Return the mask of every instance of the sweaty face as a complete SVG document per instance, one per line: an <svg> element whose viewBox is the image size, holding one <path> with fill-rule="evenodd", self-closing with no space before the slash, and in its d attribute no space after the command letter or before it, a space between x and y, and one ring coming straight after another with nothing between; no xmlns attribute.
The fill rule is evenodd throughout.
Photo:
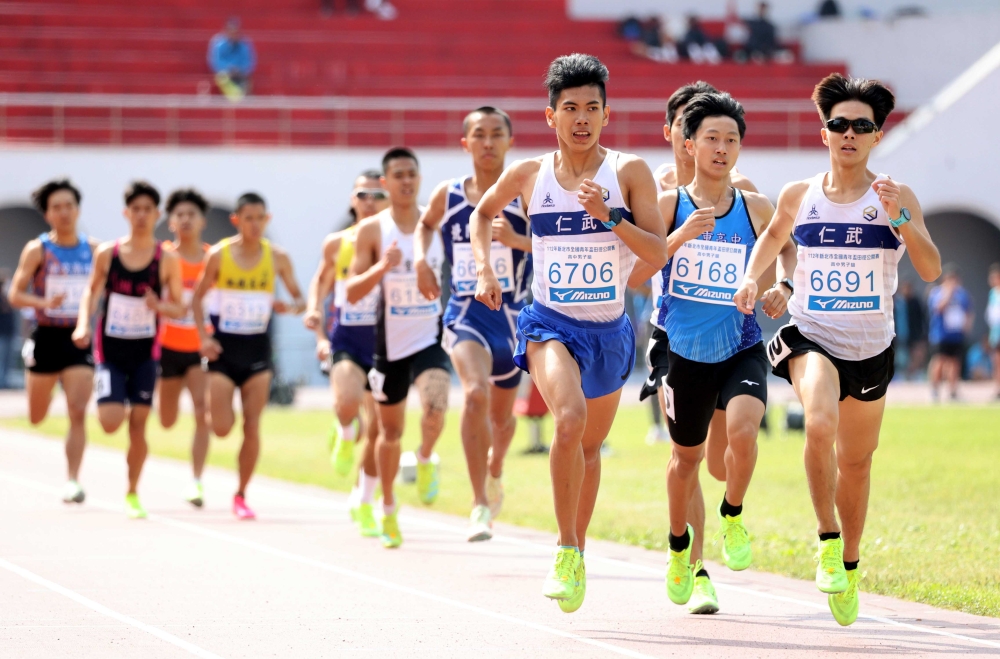
<svg viewBox="0 0 1000 659"><path fill-rule="evenodd" d="M386 171L382 179L383 187L388 190L390 198L396 204L405 205L413 202L419 189L420 177L417 163L410 158L401 157L393 159L387 164Z"/></svg>
<svg viewBox="0 0 1000 659"><path fill-rule="evenodd" d="M133 199L127 206L125 210L125 215L131 225L133 233L140 233L151 232L160 216L160 212L157 206L151 198L143 194Z"/></svg>
<svg viewBox="0 0 1000 659"><path fill-rule="evenodd" d="M380 179L374 178L358 177L355 182L350 204L356 215L358 221L371 216L385 209L390 204L387 193L385 199L377 200L371 192L375 190L384 190Z"/></svg>
<svg viewBox="0 0 1000 659"><path fill-rule="evenodd" d="M49 195L46 211L44 215L47 222L54 231L70 231L74 229L79 215L79 206L73 193L68 190L59 190Z"/></svg>
<svg viewBox="0 0 1000 659"><path fill-rule="evenodd" d="M170 215L169 226L171 231L179 238L199 238L205 226L205 219L199 208L195 204L188 202L183 202L176 205Z"/></svg>
<svg viewBox="0 0 1000 659"><path fill-rule="evenodd" d="M475 113L470 117L468 131L462 141L463 147L471 154L475 164L484 169L488 169L501 166L504 161L505 156L511 145L512 139L505 121L500 115Z"/></svg>
<svg viewBox="0 0 1000 659"><path fill-rule="evenodd" d="M246 204L239 209L233 216L233 222L236 227L244 238L251 240L258 241L264 237L266 227L271 217L263 204Z"/></svg>
<svg viewBox="0 0 1000 659"><path fill-rule="evenodd" d="M587 150L598 143L601 129L609 123L609 107L602 102L600 89L595 85L564 89L560 94L555 108L546 108L546 115L549 126L555 128L559 142L575 150Z"/></svg>
<svg viewBox="0 0 1000 659"><path fill-rule="evenodd" d="M873 133L861 134L856 134L852 126L844 133L835 133L828 130L824 127L821 132L824 144L828 145L831 155L831 159L844 164L851 164L865 162L873 146L879 142L884 132L880 130ZM829 118L832 119L841 117L850 120L862 118L874 121L874 115L871 106L862 102L853 100L839 103L832 107Z"/></svg>
<svg viewBox="0 0 1000 659"><path fill-rule="evenodd" d="M703 119L693 139L686 140L685 145L688 156L693 157L699 172L703 172L711 176L727 176L735 165L739 154L741 145L738 125L735 120L727 116L714 116Z"/></svg>

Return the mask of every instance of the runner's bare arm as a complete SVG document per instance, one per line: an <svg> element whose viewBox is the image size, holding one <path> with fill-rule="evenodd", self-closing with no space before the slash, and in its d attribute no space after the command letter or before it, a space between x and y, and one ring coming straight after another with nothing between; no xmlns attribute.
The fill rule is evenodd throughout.
<svg viewBox="0 0 1000 659"><path fill-rule="evenodd" d="M106 283L111 261L114 243L104 243L95 250L88 285L83 292L79 309L77 325L71 337L75 345L80 348L85 348L91 343L91 319L96 311L96 307Z"/></svg>
<svg viewBox="0 0 1000 659"><path fill-rule="evenodd" d="M316 332L318 338L325 337L323 323L325 315L323 305L336 279L336 263L344 233L338 232L328 236L324 241L322 249L320 262L310 282L307 301L307 305L303 321L305 327Z"/></svg>
<svg viewBox="0 0 1000 659"><path fill-rule="evenodd" d="M658 195L657 203L661 216L664 220L667 239L668 254L672 254L676 250L680 243L670 250L672 236L670 232L673 224L677 199L676 190L668 190ZM661 271L639 258L628 280L628 285L633 288L637 288L646 284L652 276Z"/></svg>
<svg viewBox="0 0 1000 659"><path fill-rule="evenodd" d="M777 318L784 314L791 292L784 286L776 285L776 282L794 272L795 258L794 246L790 237L782 248L776 261L766 269L758 282L758 290L760 294L761 310L772 319ZM775 211L774 207L765 195L745 191L744 197L755 232L758 236L764 232L772 219ZM791 268L786 269L789 264L789 255Z"/></svg>
<svg viewBox="0 0 1000 659"><path fill-rule="evenodd" d="M416 275L418 289L424 297L430 300L437 299L441 294L439 282L433 270L426 260L426 254L433 241L434 233L438 231L445 214L449 181L445 181L438 185L432 193L428 204L421 216L416 228L414 244L414 267Z"/></svg>
<svg viewBox="0 0 1000 659"><path fill-rule="evenodd" d="M183 284L179 257L176 252L163 251L161 254L160 273L161 286L167 293L167 299L161 299L151 289L147 289L145 296L147 307L161 315L171 318L183 318L186 314L187 308L183 301Z"/></svg>
<svg viewBox="0 0 1000 659"><path fill-rule="evenodd" d="M940 254L927 230L921 207L913 191L907 186L889 179L884 179L873 184L873 188L878 194L884 209L891 219L899 219L902 208L907 208L911 215L911 220L896 229L902 237L912 264L920 277L926 282L935 281L942 273Z"/></svg>
<svg viewBox="0 0 1000 659"><path fill-rule="evenodd" d="M221 347L206 329L204 309L204 299L217 280L220 267L222 247L217 245L210 249L206 258L205 267L194 289L192 296L192 310L194 321L199 337L201 354L209 359L214 361L221 352Z"/></svg>
<svg viewBox="0 0 1000 659"><path fill-rule="evenodd" d="M41 264L42 260L43 249L39 240L35 239L28 242L22 251L17 268L12 278L8 294L8 299L11 305L16 308L33 308L37 309L58 308L61 304L65 295L60 295L48 300L28 292L31 281Z"/></svg>
<svg viewBox="0 0 1000 659"><path fill-rule="evenodd" d="M527 253L532 252L532 240L530 234L523 235L516 232L508 219L502 214L492 220L492 239L499 242L508 247Z"/></svg>
<svg viewBox="0 0 1000 659"><path fill-rule="evenodd" d="M302 313L306 308L306 302L295 276L292 262L288 254L283 249L272 247L276 273L280 278L293 301L291 305L283 301L277 300L273 303L273 309L275 313L296 315Z"/></svg>
<svg viewBox="0 0 1000 659"><path fill-rule="evenodd" d="M731 173L730 179L732 186L747 192L751 192L755 193L759 192L753 183L745 176L734 169Z"/></svg>
<svg viewBox="0 0 1000 659"><path fill-rule="evenodd" d="M346 283L346 294L348 302L355 303L361 300L379 284L387 271L401 260L401 253L394 243L387 248L384 254L380 256L381 248L381 213L363 221L358 229L356 247L350 268L350 276Z"/></svg>

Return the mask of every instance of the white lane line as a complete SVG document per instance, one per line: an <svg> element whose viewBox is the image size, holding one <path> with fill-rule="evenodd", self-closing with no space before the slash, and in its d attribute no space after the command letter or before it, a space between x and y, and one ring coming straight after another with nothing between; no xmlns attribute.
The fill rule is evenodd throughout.
<svg viewBox="0 0 1000 659"><path fill-rule="evenodd" d="M205 659L223 659L218 655L214 654L179 638L163 630L126 615L117 612L99 603L10 562L0 557L0 567L38 585L48 589L96 612L138 629L175 646L195 656Z"/></svg>
<svg viewBox="0 0 1000 659"><path fill-rule="evenodd" d="M612 653L637 659L653 659L652 656L559 629L504 614L418 589L406 586L280 549L268 545L193 524L158 515L151 515L146 519L163 525L240 546L283 559L320 569L367 583L435 602L501 621L533 629L545 633L593 646ZM175 638L168 634L138 621L116 613L66 589L66 594L92 608L101 607L101 612L145 629L151 633L158 632L166 637ZM42 492L57 494L62 491L55 487L0 472L0 479ZM87 503L103 510L121 512L121 508L104 501L88 498ZM63 588L37 576L46 587ZM17 570L22 569L7 563L0 558L0 568L9 565ZM216 657L207 653L199 656ZM36 576L25 570L26 574Z"/></svg>

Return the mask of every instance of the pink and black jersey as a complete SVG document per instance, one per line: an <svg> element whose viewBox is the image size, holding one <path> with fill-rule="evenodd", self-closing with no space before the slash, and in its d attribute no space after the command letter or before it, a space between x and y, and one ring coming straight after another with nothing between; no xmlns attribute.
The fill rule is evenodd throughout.
<svg viewBox="0 0 1000 659"><path fill-rule="evenodd" d="M147 290L151 290L158 300L161 296L160 267L162 248L158 242L153 257L149 264L137 271L128 270L120 259L119 245L116 241L105 288L105 299L94 346L94 353L97 363L110 363L130 369L143 362L151 359L158 360L160 351L158 340L158 318L156 312L148 307L144 298Z"/></svg>

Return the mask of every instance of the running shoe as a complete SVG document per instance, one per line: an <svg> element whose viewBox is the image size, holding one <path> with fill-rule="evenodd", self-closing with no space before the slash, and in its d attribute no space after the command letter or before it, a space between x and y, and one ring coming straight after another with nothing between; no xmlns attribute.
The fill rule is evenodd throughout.
<svg viewBox="0 0 1000 659"><path fill-rule="evenodd" d="M691 614L713 614L719 611L718 601L715 589L708 576L695 576L693 591L690 599L688 603L688 609ZM694 571L695 575L704 568L700 559L695 562Z"/></svg>
<svg viewBox="0 0 1000 659"><path fill-rule="evenodd" d="M332 428L330 434L336 434L336 436L331 455L331 461L337 474L341 476L347 476L350 472L354 464L354 458L353 453L355 444L355 440L346 440L342 438L336 428ZM355 429L355 438L360 434L360 421L356 418L352 423Z"/></svg>
<svg viewBox="0 0 1000 659"><path fill-rule="evenodd" d="M76 480L69 480L64 487L62 500L66 503L83 503L85 499L85 493Z"/></svg>
<svg viewBox="0 0 1000 659"><path fill-rule="evenodd" d="M499 516L504 500L504 490L502 481L502 477L494 477L488 473L486 477L485 485L486 493L491 519L495 519Z"/></svg>
<svg viewBox="0 0 1000 659"><path fill-rule="evenodd" d="M828 594L841 593L848 589L849 583L843 563L843 551L844 547L842 538L826 540L820 540L818 550L813 559L818 563L815 578L817 587L820 591Z"/></svg>
<svg viewBox="0 0 1000 659"><path fill-rule="evenodd" d="M378 523L374 516L372 504L366 503L359 503L357 506L351 509L352 518L355 522L362 537L378 537L381 533Z"/></svg>
<svg viewBox="0 0 1000 659"><path fill-rule="evenodd" d="M693 527L688 523L687 532L689 542L687 548L678 552L671 550L666 579L667 594L670 600L676 604L681 605L687 604L691 597L694 585L694 570L690 560L694 537Z"/></svg>
<svg viewBox="0 0 1000 659"><path fill-rule="evenodd" d="M204 495L202 483L198 480L194 480L188 487L187 491L184 498L187 502L196 507L201 508L204 502Z"/></svg>
<svg viewBox="0 0 1000 659"><path fill-rule="evenodd" d="M429 461L427 462L422 462L418 459L416 468L418 496L423 504L430 505L435 501L438 495L439 483L439 467L437 463Z"/></svg>
<svg viewBox="0 0 1000 659"><path fill-rule="evenodd" d="M136 493L127 494L125 499L126 511L127 516L131 519L143 519L147 517L147 513L141 504Z"/></svg>
<svg viewBox="0 0 1000 659"><path fill-rule="evenodd" d="M577 586L576 592L572 598L564 600L557 600L560 609L566 613L572 613L578 610L582 606L586 592L586 573L584 561L584 557L581 555L578 569L576 574Z"/></svg>
<svg viewBox="0 0 1000 659"><path fill-rule="evenodd" d="M551 599L560 600L570 600L575 596L578 586L578 569L582 559L578 550L573 547L559 547L556 553L554 563L543 585L543 595Z"/></svg>
<svg viewBox="0 0 1000 659"><path fill-rule="evenodd" d="M469 542L477 542L490 540L492 537L490 509L486 506L480 505L473 508L470 517L470 525L468 539Z"/></svg>
<svg viewBox="0 0 1000 659"><path fill-rule="evenodd" d="M390 515L383 515L381 522L382 531L381 532L381 542L385 548L397 548L401 546L403 539L398 525L397 512Z"/></svg>
<svg viewBox="0 0 1000 659"><path fill-rule="evenodd" d="M240 520L252 520L256 519L256 515L246 504L245 497L237 494L233 498L232 510L234 515Z"/></svg>
<svg viewBox="0 0 1000 659"><path fill-rule="evenodd" d="M855 570L846 571L848 586L844 592L840 593L828 594L828 601L829 607L836 621L842 626L848 626L857 620L859 609L859 598L860 582L864 575Z"/></svg>
<svg viewBox="0 0 1000 659"><path fill-rule="evenodd" d="M750 566L752 559L751 543L748 532L742 521L742 515L732 516L723 515L721 511L721 504L717 512L720 523L720 527L714 538L717 543L720 538L723 540L722 553L725 563L731 570L738 571L745 570Z"/></svg>

